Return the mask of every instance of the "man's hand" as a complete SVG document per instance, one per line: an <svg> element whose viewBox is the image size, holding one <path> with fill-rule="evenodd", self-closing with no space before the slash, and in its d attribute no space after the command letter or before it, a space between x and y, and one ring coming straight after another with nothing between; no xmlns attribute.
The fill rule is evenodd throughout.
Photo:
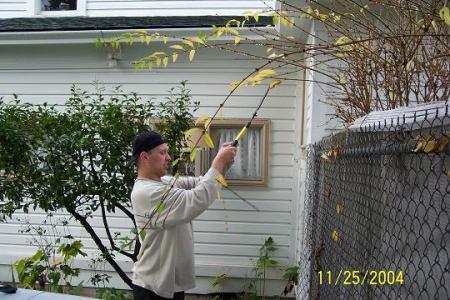
<svg viewBox="0 0 450 300"><path fill-rule="evenodd" d="M222 174L224 174L226 170L234 161L235 156L236 154L237 148L233 146L231 146L231 142L225 142L219 150L211 165L211 167L215 168L216 169Z"/></svg>

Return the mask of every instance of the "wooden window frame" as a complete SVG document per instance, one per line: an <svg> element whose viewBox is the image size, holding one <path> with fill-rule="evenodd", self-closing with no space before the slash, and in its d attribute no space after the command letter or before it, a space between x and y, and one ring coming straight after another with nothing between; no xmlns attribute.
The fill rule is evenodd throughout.
<svg viewBox="0 0 450 300"><path fill-rule="evenodd" d="M268 162L269 160L270 138L270 119L254 119L250 128L261 128L262 132L262 157L260 158L261 168L261 179L257 180L251 179L226 179L228 184L231 186L267 186L268 180L269 166ZM210 167L213 157L210 157L210 151L205 146L202 140L197 148L197 152L195 160L195 176L200 176L206 173ZM244 127L249 120L247 119L222 118L220 119L216 119L209 125L208 132L211 136L211 131L217 128L227 128L240 129ZM151 129L156 130L157 124L161 122L161 120L157 118L152 118L149 123ZM184 156L189 158L190 148L185 148L181 150L188 154ZM195 127L202 129L204 129L204 123L198 123ZM215 145L215 147L220 147L220 145Z"/></svg>
<svg viewBox="0 0 450 300"><path fill-rule="evenodd" d="M251 179L252 180L242 179L230 179L226 178L227 182L230 186L267 186L268 180L269 159L270 139L270 120L266 119L254 119L251 124L250 128L261 128L262 132L261 139L262 137L262 157L260 158L261 168L261 179L257 180ZM209 132L211 136L211 132L215 129L226 128L240 129L244 127L249 120L247 119L240 119L226 118L224 119L215 119L209 127L208 134ZM205 164L203 160L203 166L207 166L206 169L202 170L203 173L207 171L213 158L209 156L209 151L205 152L207 156ZM215 145L216 147L220 147L220 145Z"/></svg>

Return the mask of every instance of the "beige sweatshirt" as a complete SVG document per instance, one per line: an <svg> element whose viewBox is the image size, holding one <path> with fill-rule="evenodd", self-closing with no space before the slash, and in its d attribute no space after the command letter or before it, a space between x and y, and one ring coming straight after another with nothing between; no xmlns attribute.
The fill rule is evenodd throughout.
<svg viewBox="0 0 450 300"><path fill-rule="evenodd" d="M170 188L170 178L163 177L162 182L138 178L135 182L131 195L132 206L136 221L139 228L147 227L144 241L140 236L141 248L133 268L133 283L150 290L163 297L172 298L174 293L187 290L195 287L194 256L193 250L194 246L191 220L198 216L213 203L220 186L214 177L220 174L216 169L211 168L203 177L197 178L190 177L180 178L176 181L174 188ZM156 213L152 216L153 212L160 202L163 194L170 190L165 200L160 213Z"/></svg>

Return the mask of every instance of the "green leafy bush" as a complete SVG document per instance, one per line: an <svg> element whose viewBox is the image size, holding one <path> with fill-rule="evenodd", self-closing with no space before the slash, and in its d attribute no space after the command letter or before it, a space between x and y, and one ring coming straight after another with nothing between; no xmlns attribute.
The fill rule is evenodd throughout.
<svg viewBox="0 0 450 300"><path fill-rule="evenodd" d="M131 159L131 143L138 132L150 129L151 119L162 120L160 129L168 137L168 143L174 156L179 155L184 137L180 131L191 125L192 111L198 107L198 102L193 102L184 81L179 90L172 89L166 103L157 108L152 99L144 100L135 93L125 93L118 87L108 94L98 86L94 93L89 93L72 86L71 96L63 106L43 104L35 105L24 103L16 97L10 104L0 99L0 196L3 200L0 205L0 214L3 220L12 217L15 212L39 209L49 213L57 213L62 209L69 213L72 219L85 229L97 247L101 255L127 284L131 286L131 280L115 260L116 254L120 253L135 262L140 248L135 220L131 210L129 198L136 174ZM111 232L107 214L118 211L129 218L129 225L132 230L128 238ZM29 275L38 274L41 268L37 262L41 260L43 254L38 254L20 264L21 270ZM95 212L100 214L108 243L104 242L98 234L99 230L92 227L90 221ZM57 281L57 275L51 275L50 280Z"/></svg>

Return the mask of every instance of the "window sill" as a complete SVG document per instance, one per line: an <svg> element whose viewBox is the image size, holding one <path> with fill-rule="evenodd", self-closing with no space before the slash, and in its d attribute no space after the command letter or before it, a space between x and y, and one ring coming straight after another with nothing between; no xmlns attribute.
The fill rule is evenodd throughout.
<svg viewBox="0 0 450 300"><path fill-rule="evenodd" d="M37 15L37 16L48 17L69 17L82 16L86 16L86 14L81 11L76 10L72 10L70 11L40 11Z"/></svg>

